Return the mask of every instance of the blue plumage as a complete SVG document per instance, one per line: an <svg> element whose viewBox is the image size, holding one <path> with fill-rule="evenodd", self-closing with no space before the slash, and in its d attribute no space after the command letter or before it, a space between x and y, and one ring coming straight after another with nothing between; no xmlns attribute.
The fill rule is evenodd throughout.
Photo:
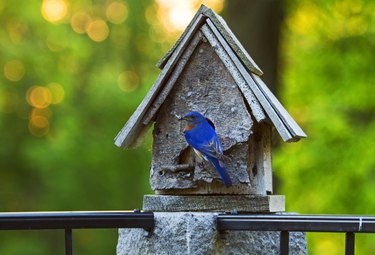
<svg viewBox="0 0 375 255"><path fill-rule="evenodd" d="M193 147L198 156L202 157L204 160L209 161L213 164L224 183L225 187L229 187L233 184L228 173L224 162L225 158L223 154L222 146L213 126L203 115L198 112L189 112L184 116L180 119L186 120L187 124L184 130L184 134L187 142Z"/></svg>

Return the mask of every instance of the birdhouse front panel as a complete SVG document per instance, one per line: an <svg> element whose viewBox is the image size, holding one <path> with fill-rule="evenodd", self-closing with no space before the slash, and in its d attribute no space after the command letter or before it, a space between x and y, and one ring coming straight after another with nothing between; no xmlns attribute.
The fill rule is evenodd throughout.
<svg viewBox="0 0 375 255"><path fill-rule="evenodd" d="M208 162L202 162L193 152L192 148L188 146L183 134L184 123L178 120L175 115L180 116L190 111L198 111L211 120L221 141L226 155L230 157L230 162L227 163L228 172L232 179L236 191L243 189L248 193L251 188L249 171L255 166L248 161L256 160L248 148L254 122L238 86L222 61L208 42L201 40L173 87L167 98L156 115L153 134L154 139L151 175L151 185L154 190L163 190L164 194L169 189L188 189L194 189L198 192L209 190L214 193L219 191L223 186L212 165Z"/></svg>

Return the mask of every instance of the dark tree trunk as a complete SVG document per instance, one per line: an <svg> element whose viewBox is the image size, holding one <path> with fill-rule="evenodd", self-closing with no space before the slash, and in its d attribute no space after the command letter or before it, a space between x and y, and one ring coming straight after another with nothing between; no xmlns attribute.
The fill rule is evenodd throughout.
<svg viewBox="0 0 375 255"><path fill-rule="evenodd" d="M223 14L229 26L248 52L264 73L262 78L271 90L277 95L279 83L278 78L279 48L281 25L283 20L283 11L284 1L280 0L228 0L226 3Z"/></svg>
<svg viewBox="0 0 375 255"><path fill-rule="evenodd" d="M223 15L229 26L253 59L264 73L261 77L267 85L276 96L278 95L279 81L279 56L281 29L284 17L284 10L283 8L285 4L284 0L227 0ZM276 194L281 181L277 175L273 174L273 187ZM273 148L277 147L279 139L273 139Z"/></svg>

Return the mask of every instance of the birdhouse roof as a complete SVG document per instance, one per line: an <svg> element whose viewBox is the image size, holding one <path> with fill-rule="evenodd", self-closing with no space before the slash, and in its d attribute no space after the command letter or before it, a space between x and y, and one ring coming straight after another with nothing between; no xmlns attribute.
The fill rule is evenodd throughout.
<svg viewBox="0 0 375 255"><path fill-rule="evenodd" d="M117 146L126 148L135 147L141 142L144 135L152 123L157 112L169 94L185 66L199 43L203 40L208 41L227 68L238 86L245 100L248 104L256 121L259 122L268 121L272 123L282 138L286 142L294 142L302 138L306 137L306 135L260 78L263 73L234 35L222 18L206 6L202 5L186 29L176 43L158 63L157 66L161 69L161 73L141 103L125 125L116 137L114 142Z"/></svg>

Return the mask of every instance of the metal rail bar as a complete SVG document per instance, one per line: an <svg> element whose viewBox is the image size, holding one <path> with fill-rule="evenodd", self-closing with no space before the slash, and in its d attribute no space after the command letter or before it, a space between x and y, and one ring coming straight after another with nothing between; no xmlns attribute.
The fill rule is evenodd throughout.
<svg viewBox="0 0 375 255"><path fill-rule="evenodd" d="M73 229L106 228L137 228L152 229L154 226L154 215L150 212L138 212L120 211L98 212L86 211L88 212L30 212L8 213L0 213L0 230L18 230L41 229Z"/></svg>
<svg viewBox="0 0 375 255"><path fill-rule="evenodd" d="M231 230L254 231L280 231L280 255L287 255L289 252L289 232L339 232L346 233L345 242L345 255L355 255L355 233L375 233L375 216L357 216L335 215L287 215L283 214L263 215L258 215L224 214L220 214L217 218L217 227L219 231Z"/></svg>
<svg viewBox="0 0 375 255"><path fill-rule="evenodd" d="M72 238L72 229L106 228L143 228L150 231L154 228L154 214L150 212L147 213L136 210L134 212L124 211L115 211L99 212L95 211L77 212L29 212L7 213L0 213L0 230L27 230L60 229L65 229L65 255L73 255Z"/></svg>
<svg viewBox="0 0 375 255"><path fill-rule="evenodd" d="M219 231L230 230L240 230L263 231L276 231L321 232L342 232L365 233L375 233L375 216L346 216L324 215L285 215L281 214L265 215L248 215L250 214L243 215L239 214L235 215L225 214L220 214L217 218L217 226Z"/></svg>

